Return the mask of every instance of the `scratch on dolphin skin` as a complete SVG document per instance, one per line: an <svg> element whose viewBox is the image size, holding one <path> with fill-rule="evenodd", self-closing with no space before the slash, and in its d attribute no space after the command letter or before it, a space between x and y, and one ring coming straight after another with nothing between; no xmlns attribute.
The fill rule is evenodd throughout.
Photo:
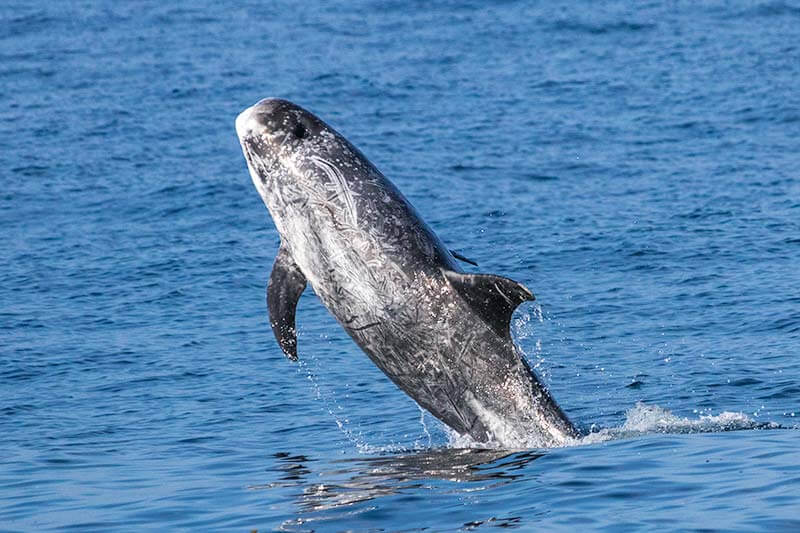
<svg viewBox="0 0 800 533"><path fill-rule="evenodd" d="M458 354L454 360L454 364L460 365L462 359L466 354L468 350L471 346L471 344L475 337L475 333L471 332L468 337L464 340L461 348Z"/></svg>
<svg viewBox="0 0 800 533"><path fill-rule="evenodd" d="M357 327L353 327L347 326L347 328L351 331L361 331L380 325L380 322L375 322L363 326Z"/></svg>
<svg viewBox="0 0 800 533"><path fill-rule="evenodd" d="M308 198L296 198L298 199L291 200L291 203L295 205L299 205L300 209L305 209L307 206L309 201Z"/></svg>
<svg viewBox="0 0 800 533"><path fill-rule="evenodd" d="M478 420L478 416L476 414L471 423L468 422L468 419L462 412L455 401L454 401L446 391L444 391L446 397L450 405L455 413L457 417L467 429L468 431L472 430L472 429Z"/></svg>
<svg viewBox="0 0 800 533"><path fill-rule="evenodd" d="M333 184L337 186L339 193L338 197L344 202L347 214L351 224L356 225L357 214L354 200L352 194L340 169L328 161L318 156L310 156L310 160L319 168L323 171Z"/></svg>
<svg viewBox="0 0 800 533"><path fill-rule="evenodd" d="M513 306L514 304L508 296L501 289L497 283L493 283L494 287L501 296L505 299L508 304Z"/></svg>

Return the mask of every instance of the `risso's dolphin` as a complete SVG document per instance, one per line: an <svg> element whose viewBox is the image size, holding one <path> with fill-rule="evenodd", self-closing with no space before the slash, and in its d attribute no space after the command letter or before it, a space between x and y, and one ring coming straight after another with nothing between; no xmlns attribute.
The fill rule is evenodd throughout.
<svg viewBox="0 0 800 533"><path fill-rule="evenodd" d="M267 301L271 326L283 351L293 361L298 357L294 312L307 283L362 350L398 386L416 402L461 435L468 435L475 441L509 447L546 447L564 445L579 434L515 347L510 335L511 314L520 303L535 298L522 284L497 275L464 273L455 259L467 260L448 250L399 190L356 148L325 122L301 107L283 99L267 98L242 112L236 120L236 128L252 180L273 218L282 239L267 287Z"/></svg>

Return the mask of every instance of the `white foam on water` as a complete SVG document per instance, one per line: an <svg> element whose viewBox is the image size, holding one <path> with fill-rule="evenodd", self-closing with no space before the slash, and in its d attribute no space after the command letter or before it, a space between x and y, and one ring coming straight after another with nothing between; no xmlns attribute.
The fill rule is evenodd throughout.
<svg viewBox="0 0 800 533"><path fill-rule="evenodd" d="M541 435L521 435L513 430L505 431L499 431L495 428L496 434L501 436L499 440L491 440L487 442L479 442L474 440L468 435L462 435L445 426L444 427L448 440L446 447L456 449L483 449L517 451L522 451L534 449L569 447L582 444L582 439L574 439L567 437L563 440L556 441L543 439Z"/></svg>
<svg viewBox="0 0 800 533"><path fill-rule="evenodd" d="M781 427L778 423L757 421L743 413L726 411L716 415L702 415L696 418L681 417L674 414L670 411L657 405L648 405L638 401L634 406L626 412L626 419L622 426L593 431L579 440L579 444L590 444L657 433L668 434L677 434L722 432L755 429L776 429Z"/></svg>

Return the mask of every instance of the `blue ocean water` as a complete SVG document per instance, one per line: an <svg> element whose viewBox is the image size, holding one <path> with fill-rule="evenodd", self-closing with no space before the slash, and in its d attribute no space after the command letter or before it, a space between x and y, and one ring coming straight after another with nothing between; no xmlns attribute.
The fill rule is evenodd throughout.
<svg viewBox="0 0 800 533"><path fill-rule="evenodd" d="M800 159L800 3L774 1L644 2L328 2L317 5L286 2L6 2L0 8L0 418L0 531L272 531L456 531L500 527L549 531L795 531L800 529ZM284 359L267 324L264 289L279 238L248 175L232 124L238 112L266 95L289 98L317 113L355 143L400 188L448 245L481 264L477 271L506 275L529 286L538 298L515 313L513 334L566 413L588 434L582 445L550 450L470 450L388 381L346 336L309 289L298 306L300 364Z"/></svg>

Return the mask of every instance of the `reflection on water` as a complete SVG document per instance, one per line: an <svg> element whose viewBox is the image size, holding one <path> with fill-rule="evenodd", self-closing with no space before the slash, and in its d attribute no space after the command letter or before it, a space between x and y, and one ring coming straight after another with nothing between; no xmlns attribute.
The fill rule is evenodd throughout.
<svg viewBox="0 0 800 533"><path fill-rule="evenodd" d="M273 455L275 462L270 470L276 474L276 481L250 489L278 489L282 494L292 517L283 521L280 529L290 531L311 531L321 524L349 524L360 521L360 525L371 526L379 518L405 508L413 501L428 500L427 513L432 507L438 514L440 510L436 503L439 498L475 509L476 520L460 523L459 527L467 530L485 526L518 527L522 515L497 517L497 501L491 501L488 512L474 506L488 494L498 494L498 489L515 481L521 481L521 486L530 486L533 477L539 478L542 469L524 469L533 461L543 456L542 452L463 448L436 448L413 453L391 454L335 460L316 459L303 455L281 452ZM619 427L593 431L576 443L584 445L629 439L655 433L685 434L690 433L711 433L780 427L776 424L756 421L742 413L724 412L718 415L702 415L696 418L682 418L658 406L637 403L626 415L626 423ZM579 460L577 478L597 467L590 462ZM566 486L570 498L574 498L574 480L568 480ZM409 515L408 520L413 522L415 517Z"/></svg>
<svg viewBox="0 0 800 533"><path fill-rule="evenodd" d="M312 474L309 464L312 460L305 456L280 453L274 455L278 462L276 469L281 475L276 482L250 488L255 489L267 489L277 487L296 487L300 489L294 496L300 515L335 509L387 496L433 489L435 484L441 481L459 483L446 489L452 492L470 493L508 483L520 477L524 466L543 455L532 451L512 452L507 450L461 449L442 448L407 454L345 459L329 463L326 469ZM302 523L307 520L299 519L296 523Z"/></svg>
<svg viewBox="0 0 800 533"><path fill-rule="evenodd" d="M278 483L272 484L269 486L290 486L302 483L311 472L305 463L313 461L304 455L294 455L284 452L278 452L273 455L278 461L278 466L277 470L283 473L279 479Z"/></svg>

